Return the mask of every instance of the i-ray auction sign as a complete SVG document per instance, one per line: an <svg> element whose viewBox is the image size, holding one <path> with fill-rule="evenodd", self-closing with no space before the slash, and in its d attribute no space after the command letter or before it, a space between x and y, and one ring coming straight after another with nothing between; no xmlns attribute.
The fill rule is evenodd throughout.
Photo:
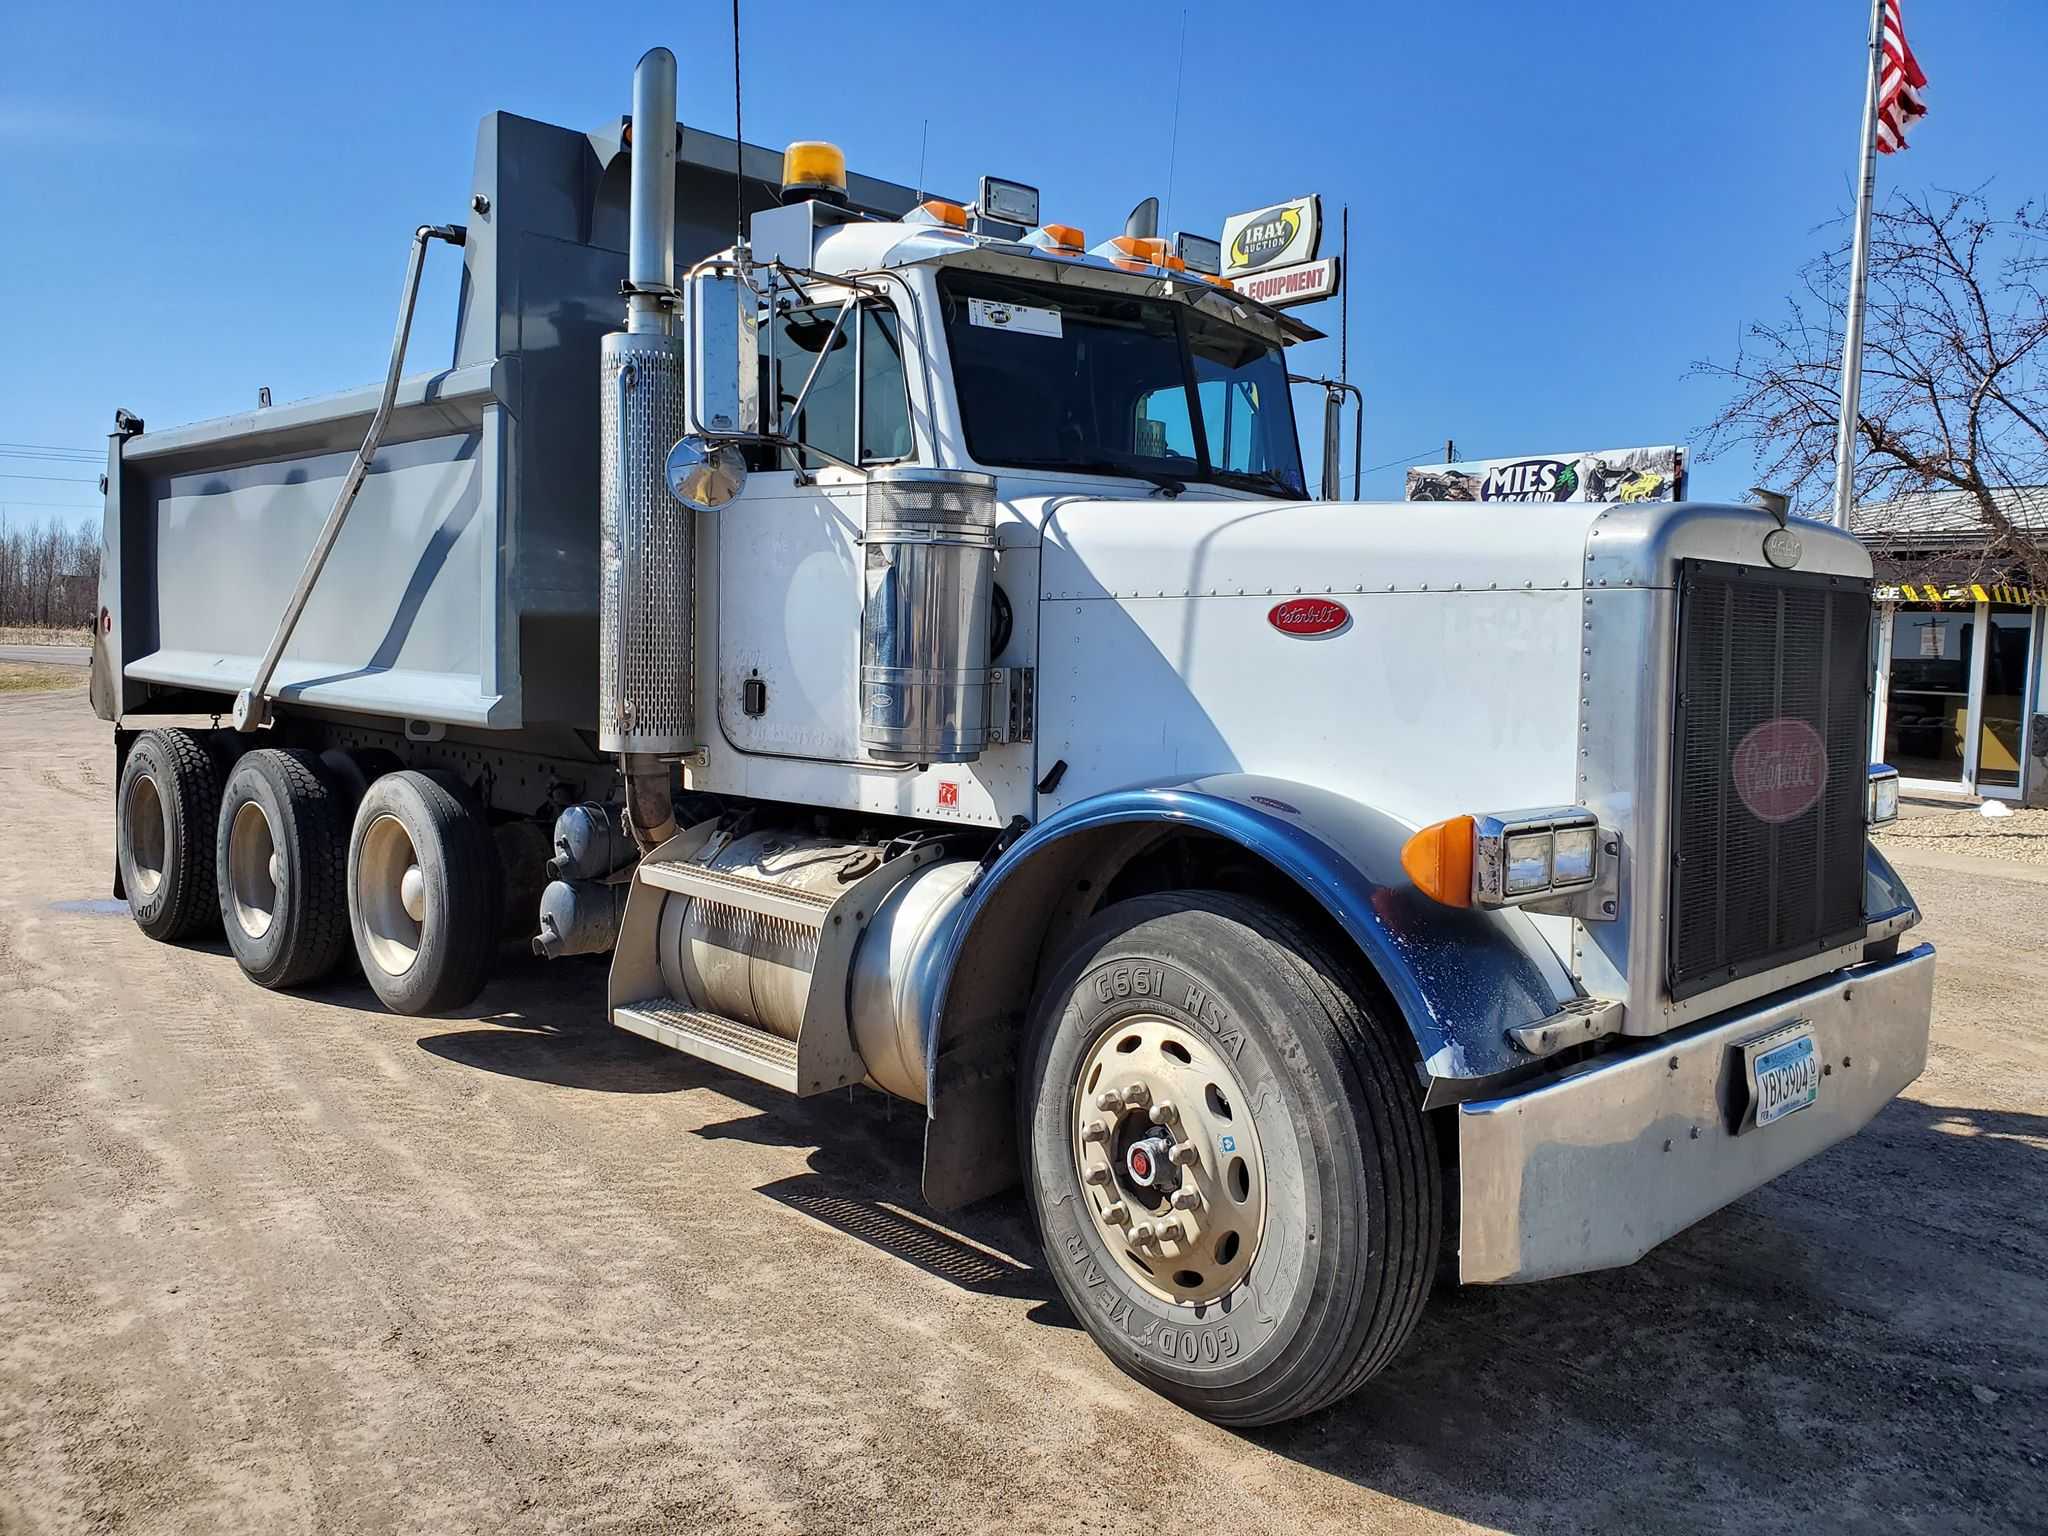
<svg viewBox="0 0 2048 1536"><path fill-rule="evenodd" d="M1289 307L1328 298L1337 293L1340 283L1339 260L1334 257L1318 259L1321 234L1321 198L1313 194L1225 218L1222 233L1221 274L1243 295L1273 307Z"/></svg>
<svg viewBox="0 0 2048 1536"><path fill-rule="evenodd" d="M1405 497L1411 501L1556 502L1633 502L1674 501L1684 498L1685 448L1660 446L1458 462L1410 468L1407 472Z"/></svg>

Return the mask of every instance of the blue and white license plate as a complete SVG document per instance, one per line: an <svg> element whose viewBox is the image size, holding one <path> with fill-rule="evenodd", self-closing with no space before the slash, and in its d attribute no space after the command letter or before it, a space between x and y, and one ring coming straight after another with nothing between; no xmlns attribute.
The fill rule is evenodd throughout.
<svg viewBox="0 0 2048 1536"><path fill-rule="evenodd" d="M1817 1103L1822 1075L1822 1066L1811 1029L1803 1029L1779 1039L1751 1056L1752 1092L1756 1126L1761 1128Z"/></svg>

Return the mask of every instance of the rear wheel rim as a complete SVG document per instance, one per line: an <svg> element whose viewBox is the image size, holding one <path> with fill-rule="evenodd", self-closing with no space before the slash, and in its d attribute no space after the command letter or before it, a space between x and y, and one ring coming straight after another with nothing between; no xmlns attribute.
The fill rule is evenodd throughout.
<svg viewBox="0 0 2048 1536"><path fill-rule="evenodd" d="M1258 1135L1250 1114L1250 1093L1234 1066L1200 1034L1158 1014L1143 1013L1120 1020L1098 1038L1082 1061L1076 1085L1071 1150L1089 1214L1109 1251L1128 1277L1157 1299L1201 1311L1224 1298L1250 1271L1263 1233L1267 1188Z"/></svg>
<svg viewBox="0 0 2048 1536"><path fill-rule="evenodd" d="M166 878L169 837L166 808L156 780L152 775L145 773L137 776L129 788L126 820L134 885L138 895L145 900L154 895Z"/></svg>
<svg viewBox="0 0 2048 1536"><path fill-rule="evenodd" d="M416 962L428 913L427 886L412 839L402 820L388 813L378 815L365 831L358 863L356 898L369 958L388 976L402 976Z"/></svg>
<svg viewBox="0 0 2048 1536"><path fill-rule="evenodd" d="M229 830L228 859L230 913L241 931L252 940L260 940L270 931L280 911L284 873L278 846L268 815L259 803L249 799L236 808Z"/></svg>

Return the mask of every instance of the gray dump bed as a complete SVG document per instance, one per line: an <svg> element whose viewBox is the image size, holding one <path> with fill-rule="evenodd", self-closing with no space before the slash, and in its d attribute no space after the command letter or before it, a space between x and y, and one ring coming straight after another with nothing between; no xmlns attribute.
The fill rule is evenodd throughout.
<svg viewBox="0 0 2048 1536"><path fill-rule="evenodd" d="M405 378L381 448L274 677L279 699L386 717L505 729L541 724L594 725L598 602L597 466L599 338L623 325L630 155L617 125L588 135L499 112L481 124L461 257L464 267L451 366ZM104 713L216 706L249 683L379 401L377 386L183 427L114 437L110 448L95 694ZM684 128L678 152L678 268L730 244L734 214L734 141ZM741 194L749 214L774 202L781 168L778 153L747 145ZM898 216L914 202L911 188L852 176L851 201L874 212ZM407 231L392 230L393 277ZM413 355L433 349L433 338L414 338Z"/></svg>

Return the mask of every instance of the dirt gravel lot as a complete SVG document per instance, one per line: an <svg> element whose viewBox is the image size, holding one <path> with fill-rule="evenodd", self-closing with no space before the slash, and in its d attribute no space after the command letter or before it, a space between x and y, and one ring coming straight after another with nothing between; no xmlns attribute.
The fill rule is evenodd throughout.
<svg viewBox="0 0 2048 1536"><path fill-rule="evenodd" d="M76 690L0 699L0 1532L421 1531L1448 1531L2005 1531L2048 1528L2048 952L2048 883L1901 858L1943 952L1930 1070L1862 1136L1715 1216L1628 1270L1533 1287L1441 1293L1395 1368L1337 1409L1282 1429L1235 1435L1182 1415L1110 1371L1054 1296L1014 1199L939 1220L917 1203L919 1115L864 1093L798 1103L608 1028L598 964L515 964L464 1018L412 1021L377 1011L360 980L286 997L247 985L220 944L174 950L147 942L109 900L111 743Z"/></svg>

